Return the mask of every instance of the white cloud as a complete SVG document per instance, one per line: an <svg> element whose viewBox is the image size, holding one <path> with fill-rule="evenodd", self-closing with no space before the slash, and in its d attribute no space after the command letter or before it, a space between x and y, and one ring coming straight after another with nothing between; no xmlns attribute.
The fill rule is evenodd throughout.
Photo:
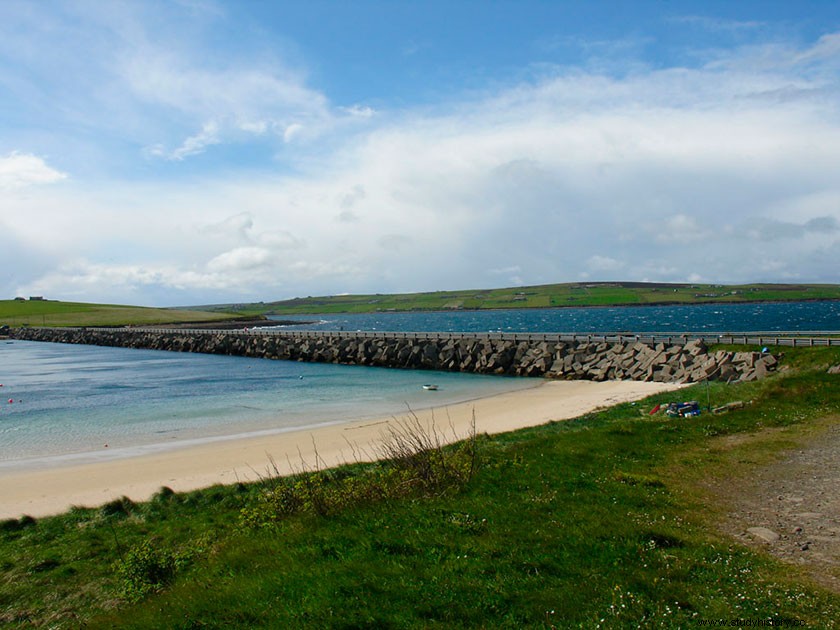
<svg viewBox="0 0 840 630"><path fill-rule="evenodd" d="M370 118L376 115L376 111L370 107L357 104L349 107L340 107L339 110L348 114L353 117L361 118L365 119Z"/></svg>
<svg viewBox="0 0 840 630"><path fill-rule="evenodd" d="M322 92L307 86L305 73L274 56L257 51L253 57L208 61L203 54L184 47L173 49L169 43L159 44L147 33L130 37L121 56L117 70L127 90L143 108L158 108L171 113L172 124L162 130L171 140L156 139L149 146L169 145L173 136L189 126L201 125L201 131L178 140L179 148L162 154L166 158L180 160L202 153L210 145L235 145L255 137L271 135L286 144L319 138L349 125L364 125L376 115L373 109L363 105L334 106ZM153 150L147 153L158 155L160 151Z"/></svg>
<svg viewBox="0 0 840 630"><path fill-rule="evenodd" d="M294 250L306 247L306 242L292 233L286 230L275 230L260 233L256 237L256 242L266 247L276 251L283 251Z"/></svg>
<svg viewBox="0 0 840 630"><path fill-rule="evenodd" d="M840 63L840 33L830 33L822 36L814 46L806 49L794 57L797 63L826 62L832 67L836 69Z"/></svg>
<svg viewBox="0 0 840 630"><path fill-rule="evenodd" d="M375 112L362 105L334 106L323 92L308 85L307 71L293 45L276 37L266 38L261 25L238 22L244 31L231 41L229 25L245 17L246 10L231 16L224 4L144 3L73 3L50 5L15 3L4 12L4 24L0 24L0 87L11 102L27 103L24 117L37 130L45 120L65 137L66 144L88 142L93 135L152 158L181 161L205 152L211 146L237 147L242 141L272 137L279 145L305 128L307 138L317 138L347 123L364 124ZM69 146L67 151L80 152L82 148Z"/></svg>
<svg viewBox="0 0 840 630"><path fill-rule="evenodd" d="M840 231L840 223L836 218L829 216L824 216L811 219L802 224L765 218L757 218L744 225L744 234L750 238L761 241L775 241L781 239L799 239L809 235L815 235L831 237Z"/></svg>
<svg viewBox="0 0 840 630"><path fill-rule="evenodd" d="M22 291L55 295L63 291L106 302L110 295L194 296L202 303L253 294L257 299L347 291L425 290L484 285L488 279L527 285L578 278L677 281L701 277L716 281L756 281L796 275L809 280L837 281L835 253L840 250L840 184L836 176L840 155L840 94L835 71L835 37L826 37L809 47L775 46L738 50L698 68L639 69L623 75L578 68L546 71L540 79L428 108L392 112L334 106L299 74L260 59L247 73L231 62L204 65L186 50L166 51L148 42L120 59L133 95L158 110L155 121L175 117L177 125L154 124L149 153L182 161L213 146L214 156L235 144L273 137L278 142L266 153L289 151L294 170L269 163L252 173L228 161L223 169L145 184L117 180L65 190L35 187L6 203L6 227L22 247L47 246L57 253L54 271L40 270L20 283ZM19 181L58 181L65 176L31 155L34 170L9 167ZM0 160L0 179L11 157Z"/></svg>
<svg viewBox="0 0 840 630"><path fill-rule="evenodd" d="M204 152L206 147L220 143L219 132L219 125L213 122L207 122L199 133L186 139L181 146L172 152L168 157L174 160L183 160L184 158Z"/></svg>
<svg viewBox="0 0 840 630"><path fill-rule="evenodd" d="M264 248L258 247L242 247L224 253L214 258L207 264L207 268L210 272L217 273L248 271L269 265L272 259L272 255L270 251Z"/></svg>
<svg viewBox="0 0 840 630"><path fill-rule="evenodd" d="M303 125L297 123L293 123L286 127L283 133L283 140L288 143L292 141L296 136L300 135L303 130Z"/></svg>
<svg viewBox="0 0 840 630"><path fill-rule="evenodd" d="M752 31L765 27L767 23L756 20L735 20L713 17L697 15L685 15L666 18L669 22L676 24L683 24L691 26L696 26L711 31L737 32L742 31Z"/></svg>
<svg viewBox="0 0 840 630"><path fill-rule="evenodd" d="M0 157L0 190L11 190L25 188L31 186L55 183L66 179L67 175L47 165L43 159L31 154L16 152L11 152L4 157Z"/></svg>
<svg viewBox="0 0 840 630"><path fill-rule="evenodd" d="M668 217L664 217L659 224L651 229L654 234L657 241L662 242L676 242L688 244L704 240L713 236L712 232L700 226L696 218L682 214L678 214Z"/></svg>
<svg viewBox="0 0 840 630"><path fill-rule="evenodd" d="M213 235L228 236L232 234L236 235L240 241L247 242L251 240L250 234L254 226L254 218L252 213L246 212L242 212L235 215L226 217L220 221L199 227L203 234Z"/></svg>
<svg viewBox="0 0 840 630"><path fill-rule="evenodd" d="M141 47L126 50L122 70L128 85L138 97L150 102L169 107L177 111L204 118L222 119L235 114L243 117L271 113L280 118L293 112L302 112L309 116L326 115L327 101L323 95L306 87L301 77L281 66L258 68L244 68L235 64L227 68L207 69L204 60L193 59L185 54L177 55L152 43L147 43Z"/></svg>
<svg viewBox="0 0 840 630"><path fill-rule="evenodd" d="M242 130L257 135L261 135L266 133L269 128L269 123L264 120L258 120L254 121L248 120L238 122L238 127Z"/></svg>

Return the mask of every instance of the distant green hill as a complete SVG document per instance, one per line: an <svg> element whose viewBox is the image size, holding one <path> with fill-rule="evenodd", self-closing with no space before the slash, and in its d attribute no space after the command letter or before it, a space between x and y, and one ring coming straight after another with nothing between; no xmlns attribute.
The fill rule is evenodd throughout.
<svg viewBox="0 0 840 630"><path fill-rule="evenodd" d="M816 284L762 284L740 285L680 284L630 282L594 282L590 283L572 283L493 289L479 289L401 294L380 294L309 297L272 302L195 308L206 308L211 311L282 315L332 313L359 313L389 311L446 310L609 306L771 301L840 300L840 285Z"/></svg>
<svg viewBox="0 0 840 630"><path fill-rule="evenodd" d="M228 319L235 316L232 312L209 313L205 311L185 310L131 306L65 302L53 300L0 300L0 326L5 325L13 327L25 325L36 326L107 326L178 323Z"/></svg>
<svg viewBox="0 0 840 630"><path fill-rule="evenodd" d="M542 285L537 286L398 294L376 294L309 297L271 302L201 306L174 309L68 302L53 300L0 300L0 326L105 326L190 323L274 314L278 315L410 311L427 311L609 306L821 300L840 300L840 285L818 284L763 284L741 285L681 284L625 282L595 282Z"/></svg>

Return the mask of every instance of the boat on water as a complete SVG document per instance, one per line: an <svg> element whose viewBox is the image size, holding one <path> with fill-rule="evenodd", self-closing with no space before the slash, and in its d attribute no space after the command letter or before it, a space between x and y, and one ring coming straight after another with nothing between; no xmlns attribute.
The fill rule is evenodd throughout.
<svg viewBox="0 0 840 630"><path fill-rule="evenodd" d="M439 389L438 385L434 384L425 384L422 386L424 390L431 391L435 391Z"/></svg>

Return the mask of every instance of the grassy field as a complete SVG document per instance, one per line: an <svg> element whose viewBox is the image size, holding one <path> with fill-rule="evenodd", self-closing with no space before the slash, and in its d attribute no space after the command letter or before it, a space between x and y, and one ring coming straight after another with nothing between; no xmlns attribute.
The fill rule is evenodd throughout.
<svg viewBox="0 0 840 630"><path fill-rule="evenodd" d="M354 465L286 480L176 494L163 490L149 503L114 502L100 509L76 509L60 517L0 522L0 623L6 627L97 628L309 628L681 628L698 626L701 620L790 618L821 628L840 628L840 597L810 583L802 571L728 539L717 527L724 509L707 491L710 479L737 490L739 479L839 416L840 388L825 366L840 363L840 348L787 350L785 371L755 383L697 385L679 395L718 405L738 399L754 402L732 413L677 420L647 414L666 394L633 405L624 404L574 420L491 437L481 436L446 449L430 449L424 456L371 465ZM775 439L750 441L771 432ZM724 439L742 446L721 448Z"/></svg>
<svg viewBox="0 0 840 630"><path fill-rule="evenodd" d="M526 308L705 303L727 303L751 301L793 301L827 299L840 299L840 285L792 285L770 284L742 285L719 285L628 283L574 283L482 290L444 291L424 293L326 296L299 298L282 301L206 308L223 312L231 310L253 314L275 314L279 315L345 313L357 313L381 311Z"/></svg>
<svg viewBox="0 0 840 630"><path fill-rule="evenodd" d="M203 311L197 311L139 307L65 302L49 300L37 301L0 300L0 325L7 325L13 327L25 325L34 326L110 326L176 323L227 319L236 315L232 313L210 313Z"/></svg>

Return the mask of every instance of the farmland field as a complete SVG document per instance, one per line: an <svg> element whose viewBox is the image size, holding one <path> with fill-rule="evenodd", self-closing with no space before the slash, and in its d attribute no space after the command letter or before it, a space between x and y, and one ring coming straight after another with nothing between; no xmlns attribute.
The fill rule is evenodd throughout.
<svg viewBox="0 0 840 630"><path fill-rule="evenodd" d="M108 326L175 323L227 319L233 315L225 313L211 313L198 311L130 306L78 303L49 300L0 300L0 325L19 326L25 325L36 326Z"/></svg>

